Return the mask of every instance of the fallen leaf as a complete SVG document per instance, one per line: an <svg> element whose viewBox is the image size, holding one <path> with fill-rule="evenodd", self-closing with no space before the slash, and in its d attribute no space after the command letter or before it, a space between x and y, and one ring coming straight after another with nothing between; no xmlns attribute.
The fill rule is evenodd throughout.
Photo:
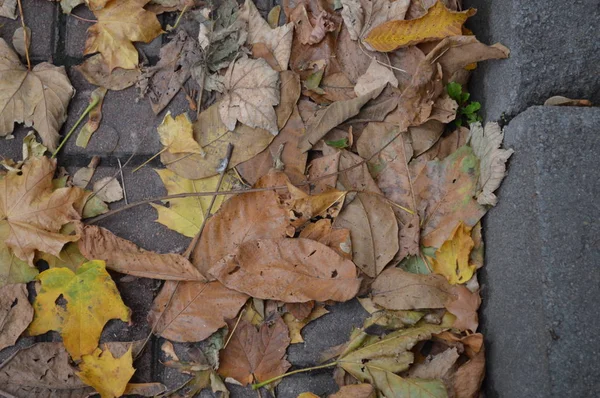
<svg viewBox="0 0 600 398"><path fill-rule="evenodd" d="M10 172L0 180L0 230L4 236L4 245L13 252L15 256L33 266L33 260L36 250L58 256L64 244L77 240L78 236L69 236L61 234L60 230L63 225L79 219L79 215L74 207L74 202L79 198L79 192L71 188L61 188L53 190L52 179L56 166L56 159L40 158L33 158L24 165L21 173ZM10 275L12 266L20 266L10 259L8 270L3 273ZM8 251L3 254L9 260L12 256Z"/></svg>
<svg viewBox="0 0 600 398"><path fill-rule="evenodd" d="M297 398L320 398L320 397L310 392L306 392L299 394Z"/></svg>
<svg viewBox="0 0 600 398"><path fill-rule="evenodd" d="M18 27L13 34L12 40L13 46L15 50L22 58L26 58L30 47L31 41L31 30L29 27L25 27L25 31L22 27Z"/></svg>
<svg viewBox="0 0 600 398"><path fill-rule="evenodd" d="M454 328L462 330L469 330L474 333L477 331L478 323L478 316L477 312L481 303L479 292L471 292L466 287L458 285L460 286L455 286L453 292L457 298L446 303L446 309L451 313L456 316L453 326Z"/></svg>
<svg viewBox="0 0 600 398"><path fill-rule="evenodd" d="M440 275L432 274L428 275L414 274L406 272L398 268L390 268L381 273L377 278L372 285L372 296L374 302L384 308L392 310L405 310L439 308L443 308L449 299L454 298L452 288L445 278Z"/></svg>
<svg viewBox="0 0 600 398"><path fill-rule="evenodd" d="M330 219L321 219L316 222L309 224L300 232L299 237L317 241L329 247L341 256L352 261L352 251L351 232L349 229L341 228L333 228Z"/></svg>
<svg viewBox="0 0 600 398"><path fill-rule="evenodd" d="M26 285L19 283L0 287L0 351L7 347L14 345L21 334L26 330L33 318L33 309L29 303L27 289Z"/></svg>
<svg viewBox="0 0 600 398"><path fill-rule="evenodd" d="M348 29L352 40L364 39L368 36L372 29L386 22L390 21L403 20L411 2L410 0L395 0L397 1L381 0L370 1L362 0L342 0L341 3L343 7L341 14Z"/></svg>
<svg viewBox="0 0 600 398"><path fill-rule="evenodd" d="M295 319L301 321L308 317L316 305L314 301L309 301L302 303L286 303L285 308Z"/></svg>
<svg viewBox="0 0 600 398"><path fill-rule="evenodd" d="M369 384L354 384L352 385L342 386L338 392L329 396L329 398L375 398L376 394L375 390L373 386Z"/></svg>
<svg viewBox="0 0 600 398"><path fill-rule="evenodd" d="M22 65L17 54L10 48L4 39L0 39L0 99L0 136L5 136L13 131L15 123L23 123L28 127L32 126L40 135L44 144L51 151L55 151L58 141L60 128L67 117L67 107L75 92L68 78L64 67L58 67L46 62L38 64L30 71Z"/></svg>
<svg viewBox="0 0 600 398"><path fill-rule="evenodd" d="M80 233L81 237L78 243L82 254L86 257L105 261L108 268L121 273L140 277L167 280L196 281L204 281L204 277L187 259L180 255L173 253L161 254L139 248L133 243L115 235L106 229L92 225L81 226Z"/></svg>
<svg viewBox="0 0 600 398"><path fill-rule="evenodd" d="M60 253L59 258L45 253L39 253L35 260L40 259L46 261L48 264L49 268L67 268L75 271L84 263L89 260L81 254L78 245L79 242L68 242L63 248Z"/></svg>
<svg viewBox="0 0 600 398"><path fill-rule="evenodd" d="M341 301L348 301L357 294L360 282L356 277L356 271L353 263L339 256L336 252L324 245L308 239L287 239L265 239L245 242L239 245L235 251L214 264L209 272L226 286L258 298L279 300L286 302L303 302L311 300L324 301L328 300Z"/></svg>
<svg viewBox="0 0 600 398"><path fill-rule="evenodd" d="M91 180L100 161L100 156L93 156L89 163L87 167L83 167L77 170L73 175L72 181L74 186L84 189L87 187Z"/></svg>
<svg viewBox="0 0 600 398"><path fill-rule="evenodd" d="M277 116L273 107L280 102L279 83L279 74L270 67L264 59L251 60L246 58L238 60L230 65L225 77L226 94L219 104L219 114L223 122L229 130L234 131L237 120L250 127L267 129L272 135L277 135L279 131L277 123Z"/></svg>
<svg viewBox="0 0 600 398"><path fill-rule="evenodd" d="M123 190L117 179L109 176L110 177L105 177L95 182L93 186L93 191L99 199L106 203L110 203L122 200L123 198Z"/></svg>
<svg viewBox="0 0 600 398"><path fill-rule="evenodd" d="M482 383L485 376L485 349L483 345L480 351L467 362L460 367L455 374L453 386L455 395L456 398L475 398L479 392Z"/></svg>
<svg viewBox="0 0 600 398"><path fill-rule="evenodd" d="M413 151L413 156L417 157L428 150L434 145L436 144L444 132L446 125L438 120L429 120L418 126L412 126L407 129L411 138L411 144Z"/></svg>
<svg viewBox="0 0 600 398"><path fill-rule="evenodd" d="M107 88L100 87L92 92L90 100L90 104L94 101L98 101L94 108L90 111L87 123L82 128L79 133L76 141L76 145L85 149L92 135L99 127L102 117L101 111L104 98L107 92Z"/></svg>
<svg viewBox="0 0 600 398"><path fill-rule="evenodd" d="M472 8L461 12L455 12L450 10L439 0L423 17L413 20L406 21L398 20L387 22L377 26L369 32L364 41L376 50L385 52L392 51L398 48L419 43L438 40L450 36L460 35L462 32L462 26L468 18L476 13L476 10Z"/></svg>
<svg viewBox="0 0 600 398"><path fill-rule="evenodd" d="M96 54L86 59L81 65L78 65L73 68L82 74L89 83L98 86L111 90L118 91L132 86L140 79L140 69L131 69L115 68L111 71L101 54Z"/></svg>
<svg viewBox="0 0 600 398"><path fill-rule="evenodd" d="M180 89L192 74L192 69L196 63L200 62L202 58L202 54L199 46L196 40L188 35L185 30L181 29L172 40L160 49L160 61L154 66L144 67L139 78L138 86L142 96L147 95L150 101L153 112L156 114L160 113L170 102L180 90Z"/></svg>
<svg viewBox="0 0 600 398"><path fill-rule="evenodd" d="M2 0L2 3L0 3L0 17L4 17L9 18L15 20L17 17L17 13L16 9L17 5L17 0Z"/></svg>
<svg viewBox="0 0 600 398"><path fill-rule="evenodd" d="M85 383L91 386L100 394L102 398L111 398L120 397L125 392L128 382L133 375L135 371L132 365L133 361L131 346L125 354L118 358L114 358L107 346L102 350L98 348L91 354L82 356L82 360L79 366L80 371L75 374Z"/></svg>
<svg viewBox="0 0 600 398"><path fill-rule="evenodd" d="M309 180L314 187L311 187L311 193L315 194L325 192L335 186L338 178L337 173L339 166L341 152L334 152L333 154L320 157L311 161L310 165L308 167Z"/></svg>
<svg viewBox="0 0 600 398"><path fill-rule="evenodd" d="M30 266L27 262L20 259L14 254L13 250L6 245L6 242L11 233L11 229L8 223L0 223L0 287L5 285L25 283L29 282L35 279L39 272L36 267Z"/></svg>
<svg viewBox="0 0 600 398"><path fill-rule="evenodd" d="M97 346L104 325L111 319L119 319L125 322L130 320L130 310L124 304L115 285L110 276L106 271L103 261L96 260L84 264L75 272L65 268L48 269L37 276L41 283L41 287L33 305L35 312L34 319L28 330L30 335L37 336L51 330L58 331L63 339L64 345L73 359L78 360L81 356L92 353ZM65 306L58 303L60 298L67 302Z"/></svg>
<svg viewBox="0 0 600 398"><path fill-rule="evenodd" d="M546 106L592 106L592 102L588 100L584 99L572 99L562 96L552 96L545 101L543 105Z"/></svg>
<svg viewBox="0 0 600 398"><path fill-rule="evenodd" d="M285 358L286 350L290 343L287 327L281 317L277 316L273 322L265 322L258 331L252 324L242 320L234 331L228 345L220 352L220 365L218 371L223 377L231 377L243 385L256 381L264 381L284 373L291 365Z"/></svg>
<svg viewBox="0 0 600 398"><path fill-rule="evenodd" d="M88 29L88 37L85 44L84 55L100 52L108 66L110 71L118 67L125 69L135 69L138 65L138 53L132 42L137 41L150 42L163 32L160 24L155 14L143 9L150 0L112 0L100 9L92 10L98 21Z"/></svg>
<svg viewBox="0 0 600 398"><path fill-rule="evenodd" d="M210 203L212 202L212 197L208 196L198 196L173 199L164 202L169 207L155 204L150 204L158 211L158 218L156 222L160 223L188 237L194 237L199 231ZM179 176L173 172L167 169L155 169L165 186L169 195L174 195L178 194L216 191L220 176L215 176L197 180L189 180ZM225 191L231 189L232 184L232 180L227 173L221 183L220 190ZM211 214L214 214L225 200L225 196L217 196L212 206Z"/></svg>
<svg viewBox="0 0 600 398"><path fill-rule="evenodd" d="M465 127L459 127L446 136L440 137L436 143L429 149L420 155L418 157L427 160L443 160L461 147L467 144L467 142L470 136L470 130Z"/></svg>
<svg viewBox="0 0 600 398"><path fill-rule="evenodd" d="M161 154L161 160L167 167L183 177L190 179L199 179L219 174L217 169L226 153L227 147L230 142L235 146L229 164L230 168L253 157L262 151L274 140L274 136L267 130L249 127L243 124L237 124L233 131L229 131L220 119L219 112L219 103L213 105L199 115L198 121L194 123L194 138L202 147L206 153L205 157L198 155L184 155L172 154L168 151ZM281 88L281 103L274 109L277 116L277 126L281 129L287 122L291 115L300 95L300 83L292 71L280 72Z"/></svg>
<svg viewBox="0 0 600 398"><path fill-rule="evenodd" d="M301 333L302 329L309 323L316 319L317 319L330 312L323 305L319 305L313 309L309 315L303 319L298 319L291 313L286 313L283 315L283 319L287 326L289 331L290 341L291 344L301 343L304 342Z"/></svg>
<svg viewBox="0 0 600 398"><path fill-rule="evenodd" d="M146 397L154 397L169 390L166 386L160 383L128 383L122 395L140 395Z"/></svg>
<svg viewBox="0 0 600 398"><path fill-rule="evenodd" d="M331 189L324 192L311 195L307 194L301 190L288 183L288 190L291 196L289 207L291 224L297 229L315 217L328 217L335 218L339 213L347 193L348 192L335 189Z"/></svg>
<svg viewBox="0 0 600 398"><path fill-rule="evenodd" d="M476 269L475 265L470 264L470 253L474 246L474 242L471 236L471 228L466 227L462 222L459 222L454 229L449 237L437 251L432 262L433 271L441 275L445 276L449 283L455 285L467 282L473 275Z"/></svg>
<svg viewBox="0 0 600 398"><path fill-rule="evenodd" d="M413 378L404 378L390 372L376 369L370 372L375 386L382 393L387 397L416 397L439 398L448 398L446 387L441 380L437 380Z"/></svg>
<svg viewBox="0 0 600 398"><path fill-rule="evenodd" d="M165 116L161 124L157 129L160 139L162 145L168 148L169 152L174 153L195 153L203 155L205 154L199 143L193 139L193 128L192 123L187 114L183 113L173 118L169 110Z"/></svg>
<svg viewBox="0 0 600 398"><path fill-rule="evenodd" d="M479 204L496 206L497 198L493 192L499 187L506 173L506 162L513 153L513 150L500 149L505 134L497 123L487 123L484 128L480 123L476 123L471 126L471 131L470 144L475 154L480 160L480 173L477 185L478 189L477 200Z"/></svg>
<svg viewBox="0 0 600 398"><path fill-rule="evenodd" d="M365 74L358 78L354 90L357 96L361 96L385 86L389 83L394 87L398 87L398 81L391 69L381 64L374 58Z"/></svg>
<svg viewBox="0 0 600 398"><path fill-rule="evenodd" d="M234 318L247 300L248 296L225 287L218 281L206 283L202 282L181 282L167 281L154 301L147 320L154 330L155 334L167 339L180 342L194 342L204 340L226 324L225 320Z"/></svg>
<svg viewBox="0 0 600 398"><path fill-rule="evenodd" d="M358 299L363 308L372 316L368 318L364 321L364 325L378 325L388 329L395 330L415 326L418 322L422 320L427 313L423 311L387 310L375 304L371 298L366 297Z"/></svg>
<svg viewBox="0 0 600 398"><path fill-rule="evenodd" d="M411 377L423 379L442 379L446 377L460 356L456 348L451 348L426 359L424 362L413 365L409 371L409 376Z"/></svg>

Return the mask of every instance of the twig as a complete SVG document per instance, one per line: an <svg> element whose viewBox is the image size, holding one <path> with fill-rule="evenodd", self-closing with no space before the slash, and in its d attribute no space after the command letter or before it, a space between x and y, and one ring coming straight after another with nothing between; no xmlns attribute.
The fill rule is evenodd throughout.
<svg viewBox="0 0 600 398"><path fill-rule="evenodd" d="M395 67L390 64L380 61L374 56L369 55L363 48L363 45L360 44L360 41L359 43L359 47L364 54L371 59L374 60L381 65L403 73L409 74L408 73L407 71L400 68Z"/></svg>
<svg viewBox="0 0 600 398"><path fill-rule="evenodd" d="M96 23L99 21L95 20L87 19L76 15L72 13L69 14L69 15L79 20L90 23Z"/></svg>
<svg viewBox="0 0 600 398"><path fill-rule="evenodd" d="M31 71L31 64L29 52L29 41L27 35L27 29L24 20L24 14L21 0L18 0L18 4L21 22L21 23L23 30L24 39L25 51L26 58L28 70Z"/></svg>
<svg viewBox="0 0 600 398"><path fill-rule="evenodd" d="M66 144L67 141L87 114L98 104L100 99L97 97L92 100L92 101L84 111L73 127L70 130L64 138L58 147L54 152L51 157L51 158L55 158L58 153L62 147Z"/></svg>
<svg viewBox="0 0 600 398"><path fill-rule="evenodd" d="M186 4L179 15L175 23L175 25L171 27L169 25L167 28L168 31L172 31L176 29L178 26L182 17L187 10L189 6L190 5Z"/></svg>
<svg viewBox="0 0 600 398"><path fill-rule="evenodd" d="M117 158L122 185L123 193L126 206L128 204L128 200L127 195L125 183L121 162L119 158Z"/></svg>
<svg viewBox="0 0 600 398"><path fill-rule="evenodd" d="M300 369L280 375L272 378L260 383L252 384L252 390L256 390L282 378L296 374L300 373L307 372L314 370L322 369L338 365L338 360L330 363L307 368Z"/></svg>
<svg viewBox="0 0 600 398"><path fill-rule="evenodd" d="M240 321L241 321L241 318L245 312L245 308L241 310L237 320L234 326L225 343L222 349L225 349L229 343L238 326Z"/></svg>

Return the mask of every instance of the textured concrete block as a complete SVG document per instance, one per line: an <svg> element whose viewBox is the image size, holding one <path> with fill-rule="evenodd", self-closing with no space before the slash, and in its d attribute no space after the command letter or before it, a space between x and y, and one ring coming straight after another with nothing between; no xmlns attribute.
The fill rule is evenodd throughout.
<svg viewBox="0 0 600 398"><path fill-rule="evenodd" d="M500 42L511 49L510 59L482 62L474 72L469 88L474 98L482 101L485 114L489 120L498 120L503 113L513 117L532 105L541 105L549 96L562 95L573 98L586 98L600 104L600 42L596 28L600 25L600 5L597 0L582 0L566 3L539 0L527 1L507 0L503 1L465 0L464 6L477 8L478 12L467 24L482 42L490 44Z"/></svg>
<svg viewBox="0 0 600 398"><path fill-rule="evenodd" d="M600 367L597 358L600 353L600 341L596 332L600 324L597 314L597 298L600 294L600 182L597 169L597 160L600 149L600 108L532 107L512 120L506 129L505 146L516 150L510 161L509 173L499 192L499 205L491 210L485 220L486 262L482 275L483 287L483 330L488 346L488 368L487 391L489 397L595 397L600 386Z"/></svg>

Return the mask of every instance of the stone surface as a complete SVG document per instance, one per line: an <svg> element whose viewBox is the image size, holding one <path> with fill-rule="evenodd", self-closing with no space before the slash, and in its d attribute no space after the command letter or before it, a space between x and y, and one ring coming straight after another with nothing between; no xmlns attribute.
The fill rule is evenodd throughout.
<svg viewBox="0 0 600 398"><path fill-rule="evenodd" d="M483 113L487 120L499 120L504 113L510 118L532 105L541 105L548 98L554 95L589 99L596 104L600 103L600 42L596 28L600 25L600 6L597 0L579 0L566 3L550 2L540 0L528 1L509 0L501 1L477 0L464 0L464 6L477 8L477 13L467 24L476 34L480 41L489 44L500 42L512 51L508 60L486 61L479 64L471 79L470 90L474 98L483 103Z"/></svg>
<svg viewBox="0 0 600 398"><path fill-rule="evenodd" d="M486 262L482 275L483 287L483 329L488 349L487 397L595 397L600 386L598 357L600 350L597 298L600 294L600 208L599 200L600 186L597 169L597 160L600 149L600 108L532 107L512 120L506 129L505 146L516 150L510 161L509 173L499 191L500 203L491 210L485 220Z"/></svg>

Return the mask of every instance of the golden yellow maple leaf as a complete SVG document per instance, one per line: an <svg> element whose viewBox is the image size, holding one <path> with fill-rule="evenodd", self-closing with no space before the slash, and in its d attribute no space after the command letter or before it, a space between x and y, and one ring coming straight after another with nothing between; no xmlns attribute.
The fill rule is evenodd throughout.
<svg viewBox="0 0 600 398"><path fill-rule="evenodd" d="M211 201L211 196L195 196L168 200L164 203L170 203L169 207L153 204L151 205L158 211L158 218L156 221L175 231L189 237L194 237L198 232ZM199 192L211 192L216 190L218 184L219 176L215 176L196 180L192 180L184 178L167 169L155 169L165 186L169 195ZM221 184L220 190L225 191L231 189L232 180L227 174ZM213 204L212 211L213 214L217 211L225 199L225 196L218 196Z"/></svg>
<svg viewBox="0 0 600 398"><path fill-rule="evenodd" d="M118 67L125 69L135 69L138 64L138 53L132 42L137 41L150 42L163 32L162 28L155 14L143 8L150 0L110 0L105 7L94 12L98 22L89 28L84 53L89 54L100 52L108 65L110 71Z"/></svg>
<svg viewBox="0 0 600 398"><path fill-rule="evenodd" d="M58 331L62 336L65 347L73 359L78 360L83 355L91 354L97 346L104 325L111 319L119 319L125 322L130 320L130 310L123 302L115 284L106 270L104 261L94 260L83 264L74 272L67 268L55 268L44 271L37 278L41 283L41 287L33 305L35 312L34 319L29 328L30 335L39 335L51 330Z"/></svg>
<svg viewBox="0 0 600 398"><path fill-rule="evenodd" d="M438 0L433 7L431 7L425 15L420 18L412 20L396 20L387 22L376 27L368 34L364 41L377 51L388 52L403 47L429 41L439 40L449 36L456 36L462 33L461 27L467 19L476 13L476 10L472 8L461 12L450 11L442 2Z"/></svg>
<svg viewBox="0 0 600 398"><path fill-rule="evenodd" d="M103 352L100 348L96 348L92 354L82 356L82 361L79 365L80 371L76 373L83 382L92 387L101 395L101 398L114 398L123 395L127 387L128 382L133 375L135 371L132 365L133 360L132 355L132 347L129 348L127 352L118 358L115 359L106 345Z"/></svg>
<svg viewBox="0 0 600 398"><path fill-rule="evenodd" d="M461 284L467 282L473 275L476 269L476 265L470 264L470 253L474 246L474 242L471 236L471 229L460 222L455 228L450 237L437 251L432 262L433 271L446 277L450 284Z"/></svg>
<svg viewBox="0 0 600 398"><path fill-rule="evenodd" d="M193 139L193 126L187 114L185 113L177 115L174 119L169 111L165 116L161 124L157 129L161 143L172 153L195 153L205 155L204 151L198 142Z"/></svg>

